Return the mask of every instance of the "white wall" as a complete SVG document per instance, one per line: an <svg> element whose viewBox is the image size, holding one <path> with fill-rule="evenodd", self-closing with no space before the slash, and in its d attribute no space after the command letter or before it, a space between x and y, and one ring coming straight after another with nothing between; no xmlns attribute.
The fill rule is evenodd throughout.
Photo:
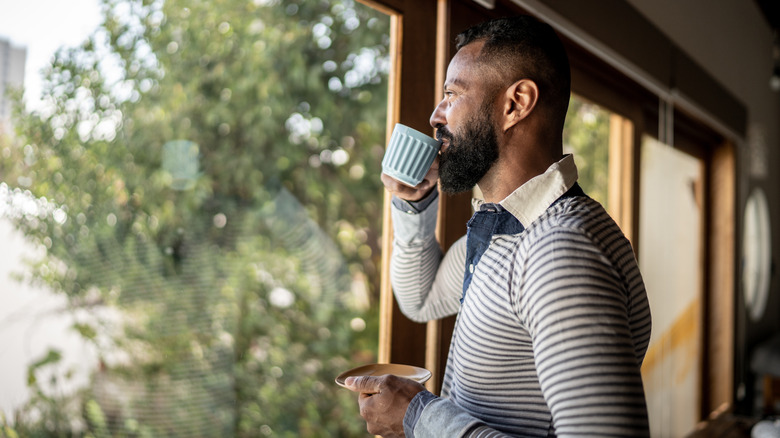
<svg viewBox="0 0 780 438"><path fill-rule="evenodd" d="M56 295L46 289L20 283L12 278L12 274L27 270L22 259L35 255L32 246L24 241L22 234L13 228L8 220L0 216L0 412L4 412L7 419L12 420L14 411L28 401L30 394L27 385L27 367L44 356L49 349L57 349L62 355L63 359L57 367L57 373L63 375L71 370L73 374L70 380L60 381L55 390L48 383L48 376L39 376L46 390L58 393L71 391L87 383L90 371L96 367L96 356L93 348L89 345L71 328L78 315L69 309L66 298L61 295ZM89 315L81 315L83 319Z"/></svg>

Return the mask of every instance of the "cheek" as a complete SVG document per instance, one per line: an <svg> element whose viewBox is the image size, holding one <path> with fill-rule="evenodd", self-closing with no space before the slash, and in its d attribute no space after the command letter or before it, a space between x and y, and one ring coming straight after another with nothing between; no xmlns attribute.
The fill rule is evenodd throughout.
<svg viewBox="0 0 780 438"><path fill-rule="evenodd" d="M456 133L454 132L462 130L462 124L466 119L465 115L464 106L457 103L453 103L448 109L446 113L446 120L451 132Z"/></svg>

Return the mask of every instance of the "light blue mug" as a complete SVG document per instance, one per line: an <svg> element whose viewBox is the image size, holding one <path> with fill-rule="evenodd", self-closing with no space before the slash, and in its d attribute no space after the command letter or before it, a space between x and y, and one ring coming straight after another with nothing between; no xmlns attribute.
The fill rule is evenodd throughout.
<svg viewBox="0 0 780 438"><path fill-rule="evenodd" d="M383 173L413 188L422 182L440 149L441 143L433 138L402 124L396 124L391 137L382 162Z"/></svg>

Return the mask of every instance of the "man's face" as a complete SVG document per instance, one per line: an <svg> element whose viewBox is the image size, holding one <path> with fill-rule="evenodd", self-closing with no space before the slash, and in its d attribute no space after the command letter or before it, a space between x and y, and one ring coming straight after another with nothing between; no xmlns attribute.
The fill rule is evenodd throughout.
<svg viewBox="0 0 780 438"><path fill-rule="evenodd" d="M483 43L471 43L458 51L448 67L447 78L444 85L444 97L432 114L430 122L437 131L436 136L442 143L439 165L439 174L442 190L449 193L458 193L470 190L483 178L498 158L499 154L493 114L491 93L486 92L489 79L486 79L484 69L480 69L476 60Z"/></svg>
<svg viewBox="0 0 780 438"><path fill-rule="evenodd" d="M442 150L439 160L439 176L442 190L447 193L459 193L471 190L491 168L493 164L498 158L498 145L493 120L490 110L490 103L486 98L484 104L469 117L456 132L452 132L446 125L437 129L437 139L448 144L447 148Z"/></svg>

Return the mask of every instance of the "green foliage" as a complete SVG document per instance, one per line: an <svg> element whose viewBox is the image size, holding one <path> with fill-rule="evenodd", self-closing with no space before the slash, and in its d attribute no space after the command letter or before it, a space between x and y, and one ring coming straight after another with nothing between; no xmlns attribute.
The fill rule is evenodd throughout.
<svg viewBox="0 0 780 438"><path fill-rule="evenodd" d="M373 359L378 324L370 306L377 296L382 187L379 178L386 113L389 18L350 0L165 0L103 0L103 27L80 47L59 50L45 76L46 110L17 113L15 138L2 144L0 168L10 198L35 199L36 210L13 209L12 219L29 241L45 250L45 256L32 265L28 278L67 296L72 308L114 309L72 328L99 351L101 363L86 391L78 391L57 407L42 389L27 408L42 415L17 417L17 428L35 436L241 436L358 436L364 431L353 395L333 384L333 377L344 369ZM35 371L60 359L52 353L31 367L31 385L36 386ZM55 428L46 426L55 418L66 420Z"/></svg>
<svg viewBox="0 0 780 438"><path fill-rule="evenodd" d="M62 355L58 350L50 349L40 358L28 366L28 386L31 395L24 408L16 412L12 426L6 422L5 418L0 418L0 425L6 430L0 429L5 434L0 436L18 436L27 438L46 437L69 437L74 436L72 428L73 422L67 413L73 410L78 402L76 398L65 395L62 390L64 382L70 378L70 371L62 372Z"/></svg>
<svg viewBox="0 0 780 438"><path fill-rule="evenodd" d="M95 436L99 438L109 436L107 424L105 416L99 404L93 399L91 399L86 402L84 409L86 417Z"/></svg>
<svg viewBox="0 0 780 438"><path fill-rule="evenodd" d="M563 140L565 153L573 153L579 174L579 182L583 189L588 195L602 203L606 209L608 201L609 155L609 133L610 113L603 108L572 95L564 127L564 136Z"/></svg>
<svg viewBox="0 0 780 438"><path fill-rule="evenodd" d="M9 425L3 412L0 412L0 438L19 438L19 435L15 429L10 425Z"/></svg>

